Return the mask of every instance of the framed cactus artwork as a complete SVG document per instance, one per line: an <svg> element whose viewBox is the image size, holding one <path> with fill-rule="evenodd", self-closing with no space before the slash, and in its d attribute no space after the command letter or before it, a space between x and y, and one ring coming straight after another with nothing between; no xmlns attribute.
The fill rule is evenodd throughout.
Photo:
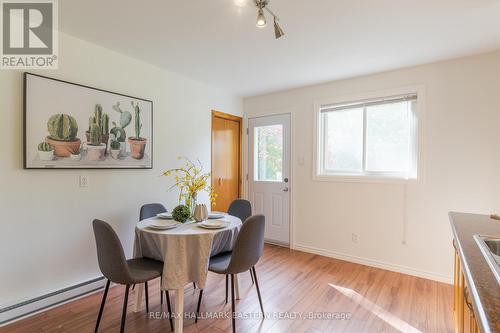
<svg viewBox="0 0 500 333"><path fill-rule="evenodd" d="M30 73L24 73L24 169L151 169L153 161L153 101L69 82Z"/></svg>

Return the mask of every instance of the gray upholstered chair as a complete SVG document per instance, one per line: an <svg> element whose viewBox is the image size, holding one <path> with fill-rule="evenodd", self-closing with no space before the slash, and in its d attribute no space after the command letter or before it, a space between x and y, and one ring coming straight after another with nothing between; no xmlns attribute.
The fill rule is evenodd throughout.
<svg viewBox="0 0 500 333"><path fill-rule="evenodd" d="M120 332L124 332L129 289L132 284L145 283L146 312L149 312L148 288L148 281L152 280L161 276L163 269L163 263L155 260L144 258L126 259L121 243L117 235L109 224L103 221L95 219L93 222L93 226L96 242L98 261L100 270L107 279L107 281L100 308L95 329L97 333L110 284L110 282L125 285L126 289L123 308ZM168 310L171 314L170 304L168 304Z"/></svg>
<svg viewBox="0 0 500 333"><path fill-rule="evenodd" d="M238 217L242 222L245 222L252 214L252 209L251 204L248 200L242 199L235 199L230 205L228 209L228 214L234 216Z"/></svg>
<svg viewBox="0 0 500 333"><path fill-rule="evenodd" d="M141 207L140 212L140 216L139 220L141 221L149 218L154 217L159 214L167 212L167 210L162 204L158 203L153 203L149 204L146 204ZM167 301L167 303L170 309L170 299L168 290L162 291L161 288L161 283L160 285L160 300L162 305L163 303L163 293L165 293L165 297ZM132 289L134 289L136 285L134 285Z"/></svg>
<svg viewBox="0 0 500 333"><path fill-rule="evenodd" d="M140 212L140 221L156 216L158 214L167 212L167 210L162 204L158 203L152 203L150 204L146 204L141 207Z"/></svg>
<svg viewBox="0 0 500 333"><path fill-rule="evenodd" d="M234 216L238 217L243 223L252 215L252 208L251 204L248 200L244 199L235 199L230 205L228 209L228 214ZM229 282L228 275L226 275L226 292L225 301L227 304L228 298L228 294ZM253 273L250 271L251 280L253 285L254 282Z"/></svg>
<svg viewBox="0 0 500 333"><path fill-rule="evenodd" d="M254 215L247 219L241 228L238 235L232 252L226 252L210 258L209 266L208 270L215 273L221 274L230 275L231 279L232 328L235 333L235 301L234 282L235 274L238 274L250 270L253 275L260 305L261 310L264 315L264 312L255 266L262 255L264 246L265 219L264 215ZM196 322L198 318L203 292L203 290L200 290L199 298L197 308Z"/></svg>

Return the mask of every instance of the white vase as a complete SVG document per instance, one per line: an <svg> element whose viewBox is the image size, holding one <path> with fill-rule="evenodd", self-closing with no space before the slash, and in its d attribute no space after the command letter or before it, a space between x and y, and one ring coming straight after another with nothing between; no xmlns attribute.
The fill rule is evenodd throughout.
<svg viewBox="0 0 500 333"><path fill-rule="evenodd" d="M200 222L206 220L208 217L208 210L205 204L197 204L194 211L193 218L197 221L195 222Z"/></svg>
<svg viewBox="0 0 500 333"><path fill-rule="evenodd" d="M120 158L121 150L122 149L118 149L116 150L112 149L111 152L111 154L112 158L116 160Z"/></svg>
<svg viewBox="0 0 500 333"><path fill-rule="evenodd" d="M70 157L71 160L76 161L80 161L81 159L81 154L71 154Z"/></svg>
<svg viewBox="0 0 500 333"><path fill-rule="evenodd" d="M38 153L40 160L47 161L52 161L54 156L54 151L52 150L50 151L38 151Z"/></svg>
<svg viewBox="0 0 500 333"><path fill-rule="evenodd" d="M126 142L120 142L120 156L126 156Z"/></svg>
<svg viewBox="0 0 500 333"><path fill-rule="evenodd" d="M104 160L105 156L106 145L105 144L101 144L97 146L92 145L88 144L87 147L87 156L88 160L93 161L99 161Z"/></svg>

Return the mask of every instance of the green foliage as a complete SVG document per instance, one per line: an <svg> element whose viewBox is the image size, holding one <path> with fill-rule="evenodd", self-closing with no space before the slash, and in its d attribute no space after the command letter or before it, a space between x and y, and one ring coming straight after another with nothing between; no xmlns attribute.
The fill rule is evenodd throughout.
<svg viewBox="0 0 500 333"><path fill-rule="evenodd" d="M112 140L110 144L111 149L114 150L119 150L120 148L120 143L116 140Z"/></svg>
<svg viewBox="0 0 500 333"><path fill-rule="evenodd" d="M142 128L142 124L140 118L140 109L138 103L135 104L135 106L133 101L131 102L133 109L134 107L135 115L135 127L136 139L139 140L140 138L140 133Z"/></svg>
<svg viewBox="0 0 500 333"><path fill-rule="evenodd" d="M52 146L49 143L45 142L41 142L38 146L38 150L41 151L48 152L53 150Z"/></svg>
<svg viewBox="0 0 500 333"><path fill-rule="evenodd" d="M57 140L68 141L75 141L78 131L78 126L76 120L72 116L65 114L55 114L50 117L47 123L48 130L52 138Z"/></svg>
<svg viewBox="0 0 500 333"><path fill-rule="evenodd" d="M93 116L89 117L89 123L88 132L90 132L92 124L96 123L95 122L95 118L96 117Z"/></svg>
<svg viewBox="0 0 500 333"><path fill-rule="evenodd" d="M120 102L117 102L117 104L112 106L113 110L120 113L120 127L123 129L125 129L130 123L132 119L132 116L130 112L129 111L125 111L120 108Z"/></svg>
<svg viewBox="0 0 500 333"><path fill-rule="evenodd" d="M95 109L94 116L89 118L89 131L92 124L97 124L101 130L103 135L109 134L109 115L105 113L103 113L103 109L101 105L100 104L96 104Z"/></svg>
<svg viewBox="0 0 500 333"><path fill-rule="evenodd" d="M191 213L188 207L184 205L178 205L178 206L174 208L172 212L172 216L174 220L179 222L184 223L190 218L191 214Z"/></svg>
<svg viewBox="0 0 500 333"><path fill-rule="evenodd" d="M126 133L124 129L118 126L117 125L115 122L112 122L113 126L114 126L110 131L110 133L114 135L116 140L119 142L125 142L126 137Z"/></svg>
<svg viewBox="0 0 500 333"><path fill-rule="evenodd" d="M94 117L94 123L96 123L101 129L102 125L102 122L103 110L101 105L100 104L96 104L95 108Z"/></svg>
<svg viewBox="0 0 500 333"><path fill-rule="evenodd" d="M102 132L103 135L109 134L109 115L105 113L102 116L101 126Z"/></svg>
<svg viewBox="0 0 500 333"><path fill-rule="evenodd" d="M99 126L95 123L91 125L90 134L90 144L94 146L99 146L101 143L101 130Z"/></svg>
<svg viewBox="0 0 500 333"><path fill-rule="evenodd" d="M122 110L120 106L120 102L117 102L115 106L114 104L112 107L116 112L120 113L120 123L119 127L116 123L117 122L112 122L113 126L113 127L110 131L110 133L114 135L116 140L120 142L125 142L126 138L126 134L125 129L130 123L132 119L132 116L130 112Z"/></svg>
<svg viewBox="0 0 500 333"><path fill-rule="evenodd" d="M283 128L279 125L259 127L256 134L257 144L258 163L257 167L258 177L259 180L281 180L282 175L283 155Z"/></svg>

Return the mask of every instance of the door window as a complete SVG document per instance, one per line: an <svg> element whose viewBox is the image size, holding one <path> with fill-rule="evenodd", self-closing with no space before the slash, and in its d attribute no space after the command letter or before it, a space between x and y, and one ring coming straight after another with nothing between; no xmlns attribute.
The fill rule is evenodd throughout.
<svg viewBox="0 0 500 333"><path fill-rule="evenodd" d="M254 175L254 180L259 181L266 181L281 182L283 178L283 124L273 125L254 127L254 154L255 158Z"/></svg>

